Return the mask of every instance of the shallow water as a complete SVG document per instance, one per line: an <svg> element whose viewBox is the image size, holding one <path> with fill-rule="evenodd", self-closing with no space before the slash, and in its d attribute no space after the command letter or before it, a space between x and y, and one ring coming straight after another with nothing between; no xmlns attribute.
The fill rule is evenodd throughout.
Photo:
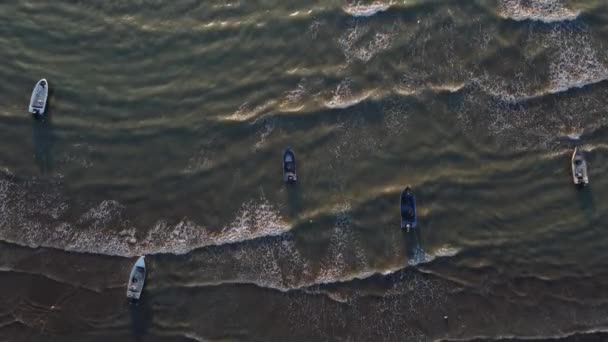
<svg viewBox="0 0 608 342"><path fill-rule="evenodd" d="M101 3L23 1L0 3L0 168L0 301L0 335L8 341L105 341L109 339L145 341L282 340L404 341L548 338L601 341L608 326L608 256L605 252L608 184L601 176L608 171L608 120L604 103L608 97L607 4L600 0L354 1L141 1L134 3L111 0ZM123 300L127 277L136 256L146 253L149 270L143 303L131 308ZM403 187L410 184L417 195L420 230L407 235L399 230L398 198ZM32 85L43 76L50 82L49 116L35 121L26 112ZM570 184L569 159L574 145L584 150L590 163L590 187L579 191ZM297 152L299 184L287 188L281 181L281 153L289 145Z"/></svg>

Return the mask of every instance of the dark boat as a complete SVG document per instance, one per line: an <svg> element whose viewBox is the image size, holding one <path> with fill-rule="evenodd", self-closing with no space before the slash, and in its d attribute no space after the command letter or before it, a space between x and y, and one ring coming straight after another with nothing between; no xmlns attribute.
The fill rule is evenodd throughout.
<svg viewBox="0 0 608 342"><path fill-rule="evenodd" d="M417 223L416 208L416 204L414 195L411 190L409 186L403 190L400 201L401 213L401 229L407 229L408 233L411 228L416 228Z"/></svg>
<svg viewBox="0 0 608 342"><path fill-rule="evenodd" d="M283 155L283 175L284 181L288 183L292 183L296 182L297 178L296 169L296 160L295 155L292 149L288 147L285 151Z"/></svg>
<svg viewBox="0 0 608 342"><path fill-rule="evenodd" d="M587 163L584 156L582 152L575 148L571 159L572 173L573 181L575 185L586 186L589 182L587 170Z"/></svg>

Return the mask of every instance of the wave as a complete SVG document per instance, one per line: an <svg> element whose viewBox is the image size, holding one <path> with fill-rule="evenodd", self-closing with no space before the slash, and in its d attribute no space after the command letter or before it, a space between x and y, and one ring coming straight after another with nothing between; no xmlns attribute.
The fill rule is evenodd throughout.
<svg viewBox="0 0 608 342"><path fill-rule="evenodd" d="M566 7L563 1L559 0L502 0L498 12L501 17L518 21L528 20L539 21L546 23L551 23L565 21L571 21L576 19L580 16L580 11L572 10Z"/></svg>
<svg viewBox="0 0 608 342"><path fill-rule="evenodd" d="M270 112L277 102L276 100L272 100L256 106L253 106L246 102L239 107L236 112L229 116L223 118L224 120L241 122L250 120L259 116L265 113Z"/></svg>
<svg viewBox="0 0 608 342"><path fill-rule="evenodd" d="M597 51L594 45L593 38L589 28L584 25L559 25L551 29L548 35L547 40L550 44L556 47L557 52L551 60L549 65L550 79L550 87L549 92L554 93L566 91L575 88L579 88L604 81L608 79L608 67L600 59Z"/></svg>
<svg viewBox="0 0 608 342"><path fill-rule="evenodd" d="M506 83L501 82L500 78L495 78L491 80L490 77L479 77L472 79L471 84L478 86L484 93L505 103L512 104L520 104L529 101L538 99L549 96L568 92L608 81L608 72L606 75L598 76L592 79L574 80L572 82L556 80L553 87L549 87L539 91L526 92L525 90L521 89L515 92L506 90L508 87ZM465 88L454 90L457 92Z"/></svg>
<svg viewBox="0 0 608 342"><path fill-rule="evenodd" d="M469 71L464 78L442 83L434 83L427 80L433 75L426 73L408 75L411 86L391 86L392 89L364 88L354 89L355 83L347 77L332 90L328 91L322 76L317 77L320 81L313 85L304 78L296 88L286 92L280 97L253 104L246 102L235 112L224 118L231 121L250 121L266 115L273 115L277 112L310 112L316 110L321 106L332 109L343 109L351 107L369 99L394 93L406 96L417 96L427 91L456 93L471 84L481 87L485 93L507 103L520 103L597 84L608 80L608 68L598 52L601 45L595 39L590 29L584 24L577 22L572 23L568 22L550 26L532 25L527 44L534 44L535 48L540 46L548 58L547 74L531 79L527 76L528 70L516 71L515 76L507 78L482 72ZM354 60L366 62L382 51L390 48L394 37L398 36L397 26L377 31L370 24L354 20L335 41L346 57L347 64ZM531 58L535 56L525 56Z"/></svg>
<svg viewBox="0 0 608 342"><path fill-rule="evenodd" d="M398 34L394 26L390 28L375 32L370 38L367 38L372 28L369 24L363 23L355 22L351 24L337 40L338 45L342 51L346 58L347 62L358 60L364 62L370 61L374 56L390 47L393 41L393 37Z"/></svg>
<svg viewBox="0 0 608 342"><path fill-rule="evenodd" d="M526 149L532 146L546 148L563 148L565 135L586 130L600 122L602 99L607 94L608 66L598 50L600 45L586 25L579 23L562 23L550 26L531 25L530 43L543 48L548 58L546 71L538 77L530 78L525 69L515 71L513 77L504 77L483 72L471 75L470 80L462 93L463 101L458 113L459 119L468 129L482 125L484 130L498 136L515 149ZM483 115L478 114L480 110L485 111ZM588 87L582 91L578 89L582 87ZM567 144L572 143L569 138Z"/></svg>
<svg viewBox="0 0 608 342"><path fill-rule="evenodd" d="M584 131L583 129L577 129L579 130L572 131L563 135L567 136L569 139L576 140L580 140L581 136L583 135Z"/></svg>
<svg viewBox="0 0 608 342"><path fill-rule="evenodd" d="M212 287L226 285L253 285L262 288L276 290L283 292L302 290L316 286L322 285L345 284L357 280L364 280L379 275L386 276L395 273L404 269L404 267L396 267L379 270L362 270L358 273L344 274L337 278L319 278L309 282L305 282L292 286L281 286L280 282L275 281L268 279L249 280L243 279L222 280L199 282L193 282L173 283L169 285L161 286L161 288L182 287L187 288Z"/></svg>
<svg viewBox="0 0 608 342"><path fill-rule="evenodd" d="M420 88L416 88L400 86L394 88L394 93L404 96L417 96L425 92L430 91L436 93L446 93L444 92L452 93L456 93L461 91L467 86L467 82L460 82L458 83L432 84L429 84L424 87Z"/></svg>
<svg viewBox="0 0 608 342"><path fill-rule="evenodd" d="M576 341L580 341L580 338L588 338L599 341L601 337L608 337L608 328L597 328L588 330L576 331L554 335L528 336L511 335L491 336L478 335L478 336L454 338L441 338L434 341L440 342L464 342L487 341L512 341L510 342L522 341L557 340L557 341L561 340L568 341L572 340Z"/></svg>
<svg viewBox="0 0 608 342"><path fill-rule="evenodd" d="M325 103L325 107L332 109L343 109L351 107L363 102L372 96L373 92L374 91L370 91L357 96L349 97L344 97L339 95L335 95L331 100Z"/></svg>
<svg viewBox="0 0 608 342"><path fill-rule="evenodd" d="M41 277L50 281L71 287L84 289L93 292L97 293L101 293L102 288L97 287L93 287L88 285L76 283L53 275L46 272L36 272L21 270L10 268L4 267L0 267L0 272L12 274L18 274L37 277Z"/></svg>
<svg viewBox="0 0 608 342"><path fill-rule="evenodd" d="M591 152L595 150L608 150L608 144L603 143L600 143L596 144L585 144L581 146L581 149L584 151Z"/></svg>
<svg viewBox="0 0 608 342"><path fill-rule="evenodd" d="M136 228L132 226L125 212L126 207L116 200L105 200L84 212L74 223L61 220L70 208L70 203L62 194L61 185L53 182L49 191L38 195L35 201L29 200L28 193L41 185L35 181L25 185L4 179L0 180L0 240L31 248L46 247L75 252L121 256L126 257L161 253L184 254L201 247L229 244L270 236L280 235L290 230L292 226L285 222L276 209L264 198L244 202L233 221L218 231L211 230L201 226L186 218L176 224L172 225L163 220L159 221L141 237L136 236ZM31 217L50 218L50 222L36 220Z"/></svg>
<svg viewBox="0 0 608 342"><path fill-rule="evenodd" d="M439 258L447 258L456 256L460 250L447 247L440 248L431 254L425 254L426 258L415 263L404 264L401 260L406 256L397 257L384 266L370 266L363 252L358 252L357 242L348 230L346 221L341 221L331 236L326 255L316 262L303 257L296 248L293 240L281 237L250 248L240 246L236 249L206 250L192 256L191 261L195 266L186 270L167 269L171 274L164 277L178 280L160 285L164 288L182 287L189 288L219 286L228 284L249 285L286 292L295 290L314 291L320 286L344 286L378 276L383 277L392 276L407 269L415 269L423 264L430 263ZM202 275L198 270L203 266L207 271Z"/></svg>
<svg viewBox="0 0 608 342"><path fill-rule="evenodd" d="M418 247L414 249L414 257L407 261L409 265L414 266L430 263L436 259L439 258L453 257L460 253L460 249L448 246L444 246L435 250L432 254L426 253L423 249Z"/></svg>
<svg viewBox="0 0 608 342"><path fill-rule="evenodd" d="M198 282L174 282L170 284L164 284L153 288L157 289L184 288L194 288L215 287L227 285L249 285L264 289L268 289L283 292L300 291L310 294L322 294L335 301L343 303L348 301L351 296L358 297L365 296L367 292L363 289L357 290L355 285L375 277L399 277L400 272L406 272L408 269L415 270L412 265L384 269L362 270L357 273L345 274L340 277L334 278L320 278L313 281L298 284L295 286L282 286L278 283L268 279L250 280L225 280ZM404 291L409 291L409 287L386 292L385 296L390 296L395 295ZM355 290L350 289L351 295L345 296L338 293L342 288L349 288L354 285ZM429 263L437 258L432 256L427 262ZM453 281L453 280L439 276L438 278ZM424 271L419 274L433 273Z"/></svg>
<svg viewBox="0 0 608 342"><path fill-rule="evenodd" d="M342 8L344 12L354 17L368 17L387 10L394 5L393 0L387 3L382 1L375 1L370 4L359 4L361 3L350 4Z"/></svg>
<svg viewBox="0 0 608 342"><path fill-rule="evenodd" d="M324 103L324 106L331 109L342 109L354 106L364 101L373 96L377 92L374 90L370 90L359 92L353 91L353 82L349 79L345 79L338 84L336 88L333 92L332 98L328 101Z"/></svg>
<svg viewBox="0 0 608 342"><path fill-rule="evenodd" d="M121 232L127 239L121 239L116 242L121 244L115 247L115 251L122 251L121 255L126 256L156 254L160 253L185 254L195 249L208 246L230 244L270 236L280 235L290 230L291 226L282 220L275 208L264 199L257 201L250 201L243 203L235 219L229 224L216 233L198 225L187 218L172 226L161 220L149 231L144 239L133 243L134 231ZM87 247L82 250L88 252ZM76 245L72 248L77 249Z"/></svg>

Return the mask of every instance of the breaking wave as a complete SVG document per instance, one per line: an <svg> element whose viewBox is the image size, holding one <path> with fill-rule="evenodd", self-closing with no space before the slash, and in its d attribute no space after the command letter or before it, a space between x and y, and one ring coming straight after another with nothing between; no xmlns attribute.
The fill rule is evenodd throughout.
<svg viewBox="0 0 608 342"><path fill-rule="evenodd" d="M338 45L344 54L348 62L356 60L364 62L370 61L374 56L381 52L390 48L393 38L396 34L394 26L383 30L377 31L371 34L372 27L366 23L361 23L355 20L336 41Z"/></svg>
<svg viewBox="0 0 608 342"><path fill-rule="evenodd" d="M548 23L563 21L569 21L577 19L581 12L567 8L563 0L502 0L499 6L498 14L502 17L519 21L526 20L533 20Z"/></svg>
<svg viewBox="0 0 608 342"><path fill-rule="evenodd" d="M160 220L144 234L131 224L125 212L126 207L116 200L105 200L84 212L73 224L62 219L70 208L70 203L61 192L61 184L57 181L52 182L49 189L32 200L28 194L32 188L41 187L41 182L32 182L28 185L19 184L10 180L1 179L0 187L0 240L30 247L48 247L76 252L122 256L127 257L139 255L163 253L184 254L201 247L234 243L267 236L280 235L290 230L291 226L283 220L276 208L264 198L244 202L232 222L218 231L208 229L186 218L175 224Z"/></svg>
<svg viewBox="0 0 608 342"><path fill-rule="evenodd" d="M452 338L445 338L436 340L442 342L457 342L455 341L464 342L499 341L517 342L520 341L551 341L555 342L562 341L601 341L608 337L608 329L602 328L588 330L568 332L562 334L537 336L538 335L530 336L507 335L497 336L484 336L482 335L470 337Z"/></svg>
<svg viewBox="0 0 608 342"><path fill-rule="evenodd" d="M339 83L333 93L332 99L325 103L325 107L333 109L342 109L346 108L351 107L364 101L373 95L373 91L368 91L361 93L357 93L353 91L353 87L351 79L346 79Z"/></svg>
<svg viewBox="0 0 608 342"><path fill-rule="evenodd" d="M460 251L459 249L452 247L444 246L436 250L431 254L426 253L423 249L419 247L415 248L413 258L409 259L408 262L409 265L414 266L422 264L429 263L433 261L437 258L448 257L452 257L457 255Z"/></svg>
<svg viewBox="0 0 608 342"><path fill-rule="evenodd" d="M579 88L608 79L608 66L598 57L598 51L594 46L593 37L587 26L559 25L551 30L548 39L550 42L556 45L557 51L549 66L550 74L550 88L549 92L560 92L575 88Z"/></svg>
<svg viewBox="0 0 608 342"><path fill-rule="evenodd" d="M370 4L362 4L359 2L353 3L343 7L344 12L354 17L365 17L372 16L380 12L388 10L395 3L392 1L388 2L380 1L374 1Z"/></svg>

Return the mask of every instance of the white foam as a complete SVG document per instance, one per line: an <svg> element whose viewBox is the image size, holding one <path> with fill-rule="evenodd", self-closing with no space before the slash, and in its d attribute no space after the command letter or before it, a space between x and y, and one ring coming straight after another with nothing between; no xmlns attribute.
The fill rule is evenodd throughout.
<svg viewBox="0 0 608 342"><path fill-rule="evenodd" d="M355 97L347 98L342 98L341 99L339 95L335 95L330 101L325 104L326 107L332 109L344 109L358 104L364 101L371 96L371 92L365 93Z"/></svg>
<svg viewBox="0 0 608 342"><path fill-rule="evenodd" d="M343 52L348 62L352 61L354 59L367 62L373 58L374 56L390 47L395 34L394 27L386 31L375 32L371 38L367 41L362 39L370 30L369 25L355 22L346 30L344 34L339 37L337 41L338 45Z"/></svg>
<svg viewBox="0 0 608 342"><path fill-rule="evenodd" d="M273 205L263 198L244 202L234 220L221 230L211 230L185 218L173 226L164 221L159 221L142 237L136 235L136 229L125 215L125 206L114 200L105 200L86 211L73 223L64 221L63 218L69 207L58 188L50 189L49 193L39 193L33 201L27 197L29 187L6 180L0 179L0 240L31 247L48 247L78 252L123 256L128 257L147 254L165 253L182 254L201 247L233 243L262 237L282 234L290 230L291 226L282 219Z"/></svg>
<svg viewBox="0 0 608 342"><path fill-rule="evenodd" d="M446 91L451 93L455 93L460 91L464 88L465 84L466 83L457 83L449 84L445 83L447 84L431 85L430 84L430 89L437 92L442 92Z"/></svg>
<svg viewBox="0 0 608 342"><path fill-rule="evenodd" d="M407 131L408 125L411 109L408 105L392 100L386 100L382 102L382 108L384 115L384 124L389 133L393 135L398 135L402 134Z"/></svg>
<svg viewBox="0 0 608 342"><path fill-rule="evenodd" d="M527 20L531 20L540 21L548 23L562 21L569 21L574 20L580 15L580 11L577 11L567 8L563 0L502 0L499 6L498 12L500 16L518 21Z"/></svg>
<svg viewBox="0 0 608 342"><path fill-rule="evenodd" d="M14 176L14 173L7 167L0 167L0 173L2 173L7 176Z"/></svg>
<svg viewBox="0 0 608 342"><path fill-rule="evenodd" d="M349 246L352 245L352 232L350 224L351 221L350 214L351 207L349 203L343 203L338 205L334 208L335 222L330 239L329 247L327 251L326 262L317 278L318 281L322 283L342 277L346 269L347 263L345 259L345 255Z"/></svg>
<svg viewBox="0 0 608 342"><path fill-rule="evenodd" d="M361 248L360 240L352 226L351 207L347 201L336 205L332 210L335 217L335 222L329 233L329 243L325 252L311 260L298 251L296 238L288 232L276 238L266 239L221 250L204 250L192 255L193 270L204 267L205 273L177 270L179 277L166 276L170 279L178 279L177 283L171 282L164 285L170 287L182 286L187 287L210 286L229 283L245 283L285 291L296 289L309 289L314 286L369 278L377 274L387 275L400 271L405 267L401 260L402 248L394 248L392 263L381 267L371 266L367 258L368 251ZM435 256L446 256L458 253L448 248L440 248L435 252ZM170 240L181 242L180 236L190 236L190 232L180 233ZM395 245L399 245L401 240L395 238ZM168 230L162 227L163 232Z"/></svg>
<svg viewBox="0 0 608 342"><path fill-rule="evenodd" d="M553 28L549 35L549 42L556 47L557 51L556 55L552 58L549 65L550 75L550 87L549 92L554 93L564 91L573 88L581 87L608 79L608 67L602 62L598 58L597 50L593 47L592 36L587 27L583 26L574 26L560 25Z"/></svg>
<svg viewBox="0 0 608 342"><path fill-rule="evenodd" d="M425 253L422 248L417 247L414 251L413 258L409 259L408 262L409 265L414 266L426 263L429 263L439 257L451 257L456 255L461 251L457 248L447 246L443 246L430 253Z"/></svg>
<svg viewBox="0 0 608 342"><path fill-rule="evenodd" d="M237 280L241 282L252 282L260 286L269 287L283 291L309 287L317 285L368 278L376 274L388 275L402 269L403 265L399 264L390 266L384 269L370 268L366 252L362 247L359 240L352 226L351 207L349 202L337 203L332 210L335 220L329 240L329 245L323 258L319 261L320 267L307 260L298 252L293 239L285 239L276 245L272 244L257 248L253 251L248 250L242 252L244 258L251 259L252 254L263 259L254 262L256 265L262 263L273 266L261 274L245 274ZM291 266L287 269L282 269L275 265L281 261ZM247 270L257 267L252 265L246 265Z"/></svg>
<svg viewBox="0 0 608 342"><path fill-rule="evenodd" d="M125 207L118 202L114 200L104 200L97 206L92 208L83 215L81 217L78 221L78 223L83 224L87 224L94 229L102 228L106 228L115 218L120 218Z"/></svg>
<svg viewBox="0 0 608 342"><path fill-rule="evenodd" d="M579 140L584 132L584 130L583 129L579 129L579 130L565 134L567 137L573 140Z"/></svg>
<svg viewBox="0 0 608 342"><path fill-rule="evenodd" d="M353 58L353 54L352 50L358 40L362 38L371 28L367 25L360 24L358 23L354 23L338 38L337 43L342 50L348 61Z"/></svg>
<svg viewBox="0 0 608 342"><path fill-rule="evenodd" d="M358 94L353 93L352 88L352 83L349 79L345 79L337 86L333 93L332 99L325 103L325 107L333 109L342 109L350 107L362 102L371 96L375 91L368 91Z"/></svg>
<svg viewBox="0 0 608 342"><path fill-rule="evenodd" d="M560 24L555 26L548 32L536 32L531 35L534 39L529 43L543 46L551 52L549 60L548 77L549 81L547 85L539 89L538 85L531 84L523 72L516 72L514 77L507 79L485 73L472 77L471 82L481 87L484 92L505 102L515 103L547 95L585 86L604 81L608 79L608 66L598 58L598 53L594 45L593 37L587 27L583 25Z"/></svg>
<svg viewBox="0 0 608 342"><path fill-rule="evenodd" d="M535 96L529 88L525 80L523 73L516 73L510 80L485 73L484 74L471 78L471 82L479 87L487 94L495 98L508 103L515 103L532 98Z"/></svg>
<svg viewBox="0 0 608 342"><path fill-rule="evenodd" d="M258 139L258 140L255 144L252 149L255 151L258 150L264 146L266 142L266 140L274 130L275 126L275 120L271 118L263 120L261 127L258 133L259 138Z"/></svg>
<svg viewBox="0 0 608 342"><path fill-rule="evenodd" d="M270 111L276 104L277 100L270 100L254 107L248 102L243 103L234 113L228 116L224 117L224 120L234 121L241 122L250 120Z"/></svg>
<svg viewBox="0 0 608 342"><path fill-rule="evenodd" d="M374 1L370 4L362 4L359 2L345 6L343 8L344 12L352 16L357 17L367 17L372 16L380 12L388 10L394 3L393 1L386 2L382 1Z"/></svg>
<svg viewBox="0 0 608 342"><path fill-rule="evenodd" d="M284 94L283 99L280 105L280 109L285 112L298 112L304 108L304 101L308 93L308 89L306 87L303 82L302 82L297 85L297 87L289 91Z"/></svg>
<svg viewBox="0 0 608 342"><path fill-rule="evenodd" d="M525 149L531 146L547 148L551 146L558 147L562 138L580 139L580 133L599 122L602 104L600 99L604 91L600 86L592 92L580 92L576 96L554 97L560 103L555 110L541 101L528 101L534 99L600 82L608 79L608 66L603 56L599 52L602 44L585 24L568 22L550 25L531 25L526 46L522 47L523 52L534 51L529 57L538 56L540 48L547 57L546 75L541 73L540 77L532 77L524 70L517 70L508 78L488 74L474 75L470 78L474 86L464 91L464 101L459 118L466 127L486 123L488 132L507 139L509 145L515 149ZM485 96L476 91L477 87L490 96Z"/></svg>
<svg viewBox="0 0 608 342"><path fill-rule="evenodd" d="M306 95L307 91L305 87L301 82L296 88L291 90L286 93L285 97L288 102L292 103L301 101L304 97Z"/></svg>
<svg viewBox="0 0 608 342"><path fill-rule="evenodd" d="M589 152L593 151L597 149L602 150L608 150L608 144L603 144L599 143L601 144L586 144L580 147L582 151L586 151Z"/></svg>
<svg viewBox="0 0 608 342"><path fill-rule="evenodd" d="M196 248L214 245L221 245L245 241L266 236L280 235L290 230L291 226L284 221L273 206L263 198L257 201L249 201L244 203L232 222L218 232L211 231L187 219L174 226L169 226L166 222L160 221L147 235L145 239L138 244L139 254L146 254L165 253L180 254L187 253Z"/></svg>

